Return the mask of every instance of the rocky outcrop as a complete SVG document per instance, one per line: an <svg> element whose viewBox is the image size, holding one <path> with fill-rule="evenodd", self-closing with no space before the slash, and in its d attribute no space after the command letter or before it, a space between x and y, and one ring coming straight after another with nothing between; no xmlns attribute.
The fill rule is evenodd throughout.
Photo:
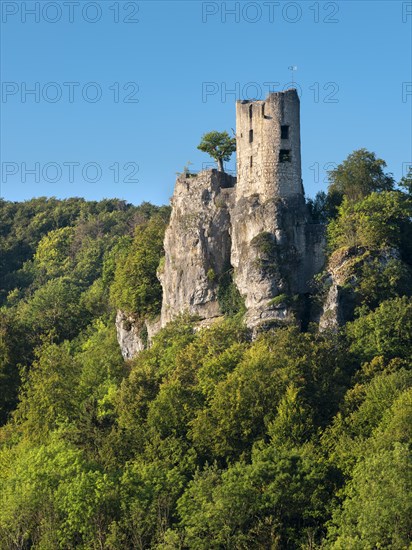
<svg viewBox="0 0 412 550"><path fill-rule="evenodd" d="M288 306L280 307L275 298L282 295L306 294L310 289L310 280L323 264L324 231L322 226L309 226L307 218L307 211L304 199L301 195L282 200L276 197L263 201L261 196L257 194L249 197L238 197L232 215L232 225L233 229L231 261L235 269L235 282L240 292L245 298L245 304L247 309L246 322L249 327L254 328L260 325L267 327L269 323L283 322L292 318L292 309Z"/></svg>
<svg viewBox="0 0 412 550"><path fill-rule="evenodd" d="M400 255L398 250L394 248L385 249L373 252L361 247L354 246L338 249L330 258L323 279L324 294L321 314L318 321L320 331L331 330L336 330L347 322L353 320L355 307L360 304L358 299L362 298L362 292L358 285L363 278L362 273L363 269L377 260L379 269L383 269L392 261L400 261ZM376 263L372 266L376 270Z"/></svg>
<svg viewBox="0 0 412 550"><path fill-rule="evenodd" d="M172 212L170 222L164 239L165 257L164 264L159 276L163 290L163 299L161 317L161 326L165 325L180 313L187 312L202 319L210 319L221 315L217 298L218 281L221 275L230 268L231 242L231 212L236 178L216 170L208 170L195 175L182 175L177 179L172 202Z"/></svg>
<svg viewBox="0 0 412 550"><path fill-rule="evenodd" d="M293 306L295 295L301 298L310 291L310 280L324 265L324 227L310 223L301 177L300 136L300 110L299 99L295 88L278 93L272 93L263 101L238 101L236 106L237 178L215 170L203 171L197 174L183 174L178 177L171 203L172 211L164 241L165 259L158 271L163 291L160 323L156 327L164 326L181 313L188 312L205 325L222 315L232 297L237 306L244 300L246 308L245 321L254 334L273 325L292 322L297 310ZM146 322L134 321L120 312L117 319L118 334L124 357L130 357L146 346L155 330L150 329ZM330 309L334 308L330 296Z"/></svg>
<svg viewBox="0 0 412 550"><path fill-rule="evenodd" d="M164 241L165 256L157 273L163 289L162 309L160 319L154 323L147 320L136 319L119 310L116 320L118 338L124 359L129 359L148 346L156 331L185 311L198 318L201 327L222 316L222 310L218 299L220 284L225 274L230 273L246 306L245 320L253 335L276 324L289 323L294 320L295 311L288 297L309 293L311 277L323 266L324 226L309 224L307 208L302 194L280 199L275 194L266 200L258 193L245 197L236 195L236 178L216 170L208 170L195 175L183 174L177 178L172 202L172 212Z"/></svg>
<svg viewBox="0 0 412 550"><path fill-rule="evenodd" d="M180 313L186 312L208 321L222 314L218 300L218 285L222 275L229 270L234 272L234 280L247 308L246 324L253 329L260 325L267 327L273 322L289 322L294 316L288 301L284 302L273 300L280 295L303 294L309 292L309 284L312 277L323 265L324 230L322 226L309 224L307 209L303 194L281 199L273 189L272 197L266 200L258 193L245 197L236 195L236 179L226 174L211 169L195 176L182 175L177 179L172 202L172 215L165 237L165 262L159 275L163 290L161 325L165 325Z"/></svg>
<svg viewBox="0 0 412 550"><path fill-rule="evenodd" d="M131 315L129 315L119 309L117 312L115 324L116 325L117 337L122 355L125 360L129 360L136 356L138 352L142 351L148 347L153 337L160 328L160 318L152 320L146 319L138 319Z"/></svg>
<svg viewBox="0 0 412 550"><path fill-rule="evenodd" d="M322 332L326 330L337 330L340 326L344 324L345 320L344 310L347 309L347 306L342 288L330 276L330 286L323 304L321 316L319 320L319 330Z"/></svg>
<svg viewBox="0 0 412 550"><path fill-rule="evenodd" d="M356 282L354 278L353 269L354 264L364 251L357 248L347 248L335 252L329 260L326 271L323 277L322 285L324 289L322 298L322 308L319 320L319 330L336 330L348 320L353 313L353 308L351 294L351 289L355 286Z"/></svg>

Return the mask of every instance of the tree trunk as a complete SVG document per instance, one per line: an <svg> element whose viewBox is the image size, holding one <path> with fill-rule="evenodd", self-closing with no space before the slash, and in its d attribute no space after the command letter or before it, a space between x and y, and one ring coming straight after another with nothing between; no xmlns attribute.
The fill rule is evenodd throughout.
<svg viewBox="0 0 412 550"><path fill-rule="evenodd" d="M221 158L218 158L217 161L217 168L219 172L224 172L223 161Z"/></svg>

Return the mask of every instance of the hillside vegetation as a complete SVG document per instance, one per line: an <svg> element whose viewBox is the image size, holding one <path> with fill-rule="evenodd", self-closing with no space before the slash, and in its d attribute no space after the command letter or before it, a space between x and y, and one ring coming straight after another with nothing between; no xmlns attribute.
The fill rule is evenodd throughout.
<svg viewBox="0 0 412 550"><path fill-rule="evenodd" d="M412 542L412 464L410 457L412 422L412 282L412 177L406 177L397 185L385 171L385 163L366 150L355 151L332 173L329 191L308 202L313 219L327 224L329 265L335 266L350 251L346 286L355 308L353 318L340 329L320 332L315 322L303 333L295 323L264 333L252 342L241 315L231 310L209 329L194 330L196 320L184 314L157 333L152 346L125 363L117 343L114 316L118 308L138 317L158 314L161 303L161 288L155 275L164 254L162 242L171 209L145 203L137 207L115 199L93 202L39 198L22 203L0 201L1 293L0 350L0 550L245 549L407 550ZM328 290L327 266L314 283L313 302L322 302Z"/></svg>

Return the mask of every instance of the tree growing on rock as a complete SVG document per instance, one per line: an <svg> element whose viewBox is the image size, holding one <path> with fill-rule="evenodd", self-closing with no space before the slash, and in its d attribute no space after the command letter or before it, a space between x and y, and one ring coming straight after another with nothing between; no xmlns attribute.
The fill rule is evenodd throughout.
<svg viewBox="0 0 412 550"><path fill-rule="evenodd" d="M198 145L198 149L209 154L217 163L218 171L224 172L223 161L229 161L231 156L236 150L236 137L230 137L226 130L224 132L212 131L203 135L200 144Z"/></svg>

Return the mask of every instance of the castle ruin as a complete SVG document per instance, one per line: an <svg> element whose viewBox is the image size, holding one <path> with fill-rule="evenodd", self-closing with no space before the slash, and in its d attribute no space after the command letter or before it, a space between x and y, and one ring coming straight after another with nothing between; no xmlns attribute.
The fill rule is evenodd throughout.
<svg viewBox="0 0 412 550"><path fill-rule="evenodd" d="M165 262L159 277L164 292L161 315L156 327L164 326L181 313L186 312L197 316L206 323L222 315L218 299L220 282L229 273L246 306L245 322L255 332L292 319L292 301L309 293L311 279L324 265L324 227L311 223L305 199L301 173L300 130L300 102L295 88L282 92L270 93L264 101L236 101L237 178L216 170L208 170L195 174L182 174L177 179L172 200L172 214L165 236Z"/></svg>

